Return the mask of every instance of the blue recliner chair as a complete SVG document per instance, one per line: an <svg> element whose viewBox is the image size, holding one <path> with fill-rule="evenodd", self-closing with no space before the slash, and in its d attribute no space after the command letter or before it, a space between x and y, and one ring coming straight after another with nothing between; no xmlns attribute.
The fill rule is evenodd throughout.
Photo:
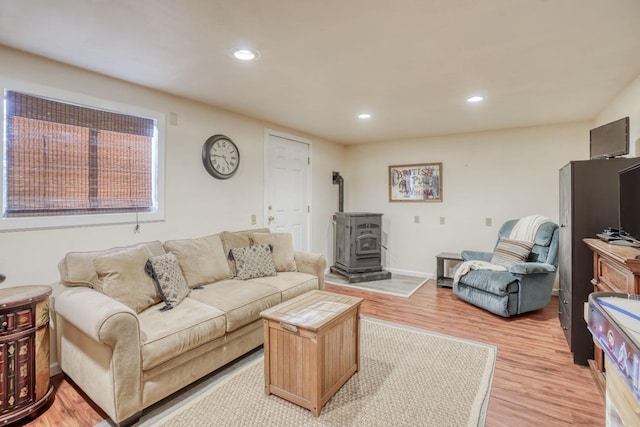
<svg viewBox="0 0 640 427"><path fill-rule="evenodd" d="M459 281L453 285L453 292L458 298L501 316L506 317L539 309L546 307L550 301L557 271L559 230L558 225L552 222L546 222L541 224L536 233L531 251L526 261L509 266L508 271L472 270L462 276ZM474 260L492 262L493 252L463 251L461 255L465 261ZM509 220L500 228L497 245L501 237L508 238L517 220ZM454 273L460 268L462 264L458 264L454 269Z"/></svg>

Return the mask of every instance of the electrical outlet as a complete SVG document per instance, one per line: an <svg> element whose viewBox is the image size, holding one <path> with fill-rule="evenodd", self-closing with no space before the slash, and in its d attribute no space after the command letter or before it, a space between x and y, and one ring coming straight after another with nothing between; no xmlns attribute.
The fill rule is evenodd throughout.
<svg viewBox="0 0 640 427"><path fill-rule="evenodd" d="M492 218L488 217L486 218L485 219L485 226L492 226Z"/></svg>
<svg viewBox="0 0 640 427"><path fill-rule="evenodd" d="M440 217L440 224L445 224L445 217Z"/></svg>
<svg viewBox="0 0 640 427"><path fill-rule="evenodd" d="M419 224L420 222L420 216L414 216L414 222L415 224Z"/></svg>
<svg viewBox="0 0 640 427"><path fill-rule="evenodd" d="M252 214L251 217L251 225L256 225L257 217L256 219L256 214Z"/></svg>

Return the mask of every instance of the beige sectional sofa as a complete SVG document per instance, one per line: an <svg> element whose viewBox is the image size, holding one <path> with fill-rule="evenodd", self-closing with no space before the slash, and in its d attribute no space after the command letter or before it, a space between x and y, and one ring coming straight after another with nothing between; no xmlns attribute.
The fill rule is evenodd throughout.
<svg viewBox="0 0 640 427"><path fill-rule="evenodd" d="M61 370L83 390L118 425L130 424L139 418L142 410L262 344L263 332L259 312L312 289L323 289L326 261L323 255L293 251L290 234L268 233L268 228L237 232L226 232L194 239L174 240L162 243L158 241L100 251L68 253L59 265L61 279L54 292L51 306L53 327L56 335L57 355ZM164 293L145 270L146 260L161 256L170 252L176 258L190 294L170 310L162 299ZM227 257L232 248L269 247L276 270L275 274L239 280L246 272L247 262L237 256L232 260Z"/></svg>

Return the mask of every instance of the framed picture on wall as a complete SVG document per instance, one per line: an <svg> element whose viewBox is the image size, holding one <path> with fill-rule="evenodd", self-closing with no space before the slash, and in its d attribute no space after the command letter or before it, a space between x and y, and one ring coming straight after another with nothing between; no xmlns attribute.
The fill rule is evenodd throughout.
<svg viewBox="0 0 640 427"><path fill-rule="evenodd" d="M438 163L425 163L402 165L393 165L388 167L389 187L389 201L394 202L442 202L442 162Z"/></svg>

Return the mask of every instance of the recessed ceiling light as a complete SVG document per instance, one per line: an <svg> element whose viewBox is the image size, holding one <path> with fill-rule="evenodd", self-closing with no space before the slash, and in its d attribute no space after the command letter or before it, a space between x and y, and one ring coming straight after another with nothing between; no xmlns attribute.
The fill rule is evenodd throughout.
<svg viewBox="0 0 640 427"><path fill-rule="evenodd" d="M371 114L367 113L362 113L358 115L358 118L363 119L367 119L371 118Z"/></svg>
<svg viewBox="0 0 640 427"><path fill-rule="evenodd" d="M245 61L257 60L259 57L259 55L257 51L250 49L237 49L233 51L233 56L237 59Z"/></svg>
<svg viewBox="0 0 640 427"><path fill-rule="evenodd" d="M467 102L471 103L475 103L480 102L484 100L484 97L482 96L472 96L468 98L467 97Z"/></svg>

